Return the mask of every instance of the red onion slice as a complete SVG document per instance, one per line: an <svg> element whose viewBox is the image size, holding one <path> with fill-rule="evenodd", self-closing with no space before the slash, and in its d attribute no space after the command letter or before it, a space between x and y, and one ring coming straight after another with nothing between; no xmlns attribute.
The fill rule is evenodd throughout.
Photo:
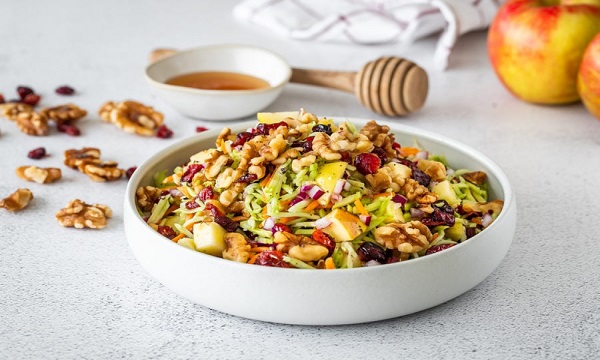
<svg viewBox="0 0 600 360"><path fill-rule="evenodd" d="M324 193L324 192L320 187L315 185L316 186L312 186L307 192L308 196L313 199L315 200L320 198Z"/></svg>
<svg viewBox="0 0 600 360"><path fill-rule="evenodd" d="M315 221L315 228L320 229L321 229L325 228L331 224L331 220L328 218L321 218Z"/></svg>
<svg viewBox="0 0 600 360"><path fill-rule="evenodd" d="M492 223L493 219L492 215L488 213L487 213L485 214L484 214L481 220L481 223L483 227L487 227L488 226Z"/></svg>
<svg viewBox="0 0 600 360"><path fill-rule="evenodd" d="M264 222L263 227L263 229L268 230L270 230L274 227L275 223L274 219L272 217L268 217Z"/></svg>
<svg viewBox="0 0 600 360"><path fill-rule="evenodd" d="M343 179L339 179L336 183L333 192L335 194L341 194L341 193L344 189L344 187L347 182L347 181Z"/></svg>
<svg viewBox="0 0 600 360"><path fill-rule="evenodd" d="M359 219L366 225L369 226L371 221L372 217L371 215L361 215L363 214L359 215Z"/></svg>
<svg viewBox="0 0 600 360"><path fill-rule="evenodd" d="M393 201L402 205L403 206L406 204L407 200L407 198L399 194L397 194L392 197L392 201Z"/></svg>

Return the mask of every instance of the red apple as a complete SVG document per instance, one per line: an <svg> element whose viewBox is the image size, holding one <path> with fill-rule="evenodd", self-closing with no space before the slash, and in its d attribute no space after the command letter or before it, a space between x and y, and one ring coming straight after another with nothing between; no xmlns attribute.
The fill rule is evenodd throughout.
<svg viewBox="0 0 600 360"><path fill-rule="evenodd" d="M579 93L584 104L591 114L592 114L600 120L600 33L589 44L584 54L580 65L578 79L578 87Z"/></svg>
<svg viewBox="0 0 600 360"><path fill-rule="evenodd" d="M595 35L600 32L600 0L508 0L501 8L490 26L488 37L488 51L493 68L504 85L516 96L528 102L544 104L562 104L575 102L580 99L577 89L577 75L582 56L588 44Z"/></svg>

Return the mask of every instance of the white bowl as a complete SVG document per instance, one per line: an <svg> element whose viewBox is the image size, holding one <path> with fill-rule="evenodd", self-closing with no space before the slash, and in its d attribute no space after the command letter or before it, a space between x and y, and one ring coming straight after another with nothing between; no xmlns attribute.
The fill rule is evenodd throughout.
<svg viewBox="0 0 600 360"><path fill-rule="evenodd" d="M275 100L291 77L291 68L281 57L269 51L256 47L244 45L217 45L202 47L181 51L150 64L145 71L146 79L158 96L182 114L189 117L204 120L228 120L241 118L252 115L268 106ZM205 90L165 84L167 80L175 76L187 73L203 71L220 71L240 73L257 77L265 80L270 84L269 88L253 90Z"/></svg>
<svg viewBox="0 0 600 360"><path fill-rule="evenodd" d="M437 253L403 262L372 267L332 270L308 270L276 268L239 263L207 255L181 246L158 234L145 223L136 210L135 191L141 185L151 184L153 175L158 171L169 170L188 161L189 156L203 149L213 147L218 131L210 131L193 136L156 153L137 169L128 184L124 206L124 215L126 235L134 255L145 269L162 284L189 300L213 309L247 318L287 324L330 325L360 323L397 317L430 308L456 297L474 287L491 274L505 256L513 239L516 223L516 205L513 191L505 174L494 162L479 152L463 144L436 134L402 125L389 124L400 143L409 144L416 138L423 147L434 153L445 155L452 166L484 171L488 174L490 199L504 199L504 208L495 221L481 233L458 245ZM233 131L242 131L256 123L245 123L235 127ZM365 120L349 119L357 124L364 124Z"/></svg>

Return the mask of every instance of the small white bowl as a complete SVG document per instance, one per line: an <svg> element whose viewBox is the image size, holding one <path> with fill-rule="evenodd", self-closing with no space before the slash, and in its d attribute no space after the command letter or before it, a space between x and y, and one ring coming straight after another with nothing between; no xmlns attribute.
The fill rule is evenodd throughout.
<svg viewBox="0 0 600 360"><path fill-rule="evenodd" d="M145 73L146 79L158 96L182 114L189 117L204 120L227 120L243 118L252 115L270 105L281 92L291 77L291 69L284 59L273 53L261 48L244 45L216 45L202 47L181 51L157 61L147 66ZM175 76L187 73L203 71L213 71L234 72L254 76L262 79L271 84L269 88L253 90L205 90L165 84L167 80Z"/></svg>
<svg viewBox="0 0 600 360"><path fill-rule="evenodd" d="M482 232L462 243L440 252L403 262L372 267L332 270L308 270L277 268L239 263L200 253L176 244L150 228L139 215L135 203L135 192L139 186L151 184L155 173L164 170L170 171L175 167L187 162L191 154L213 146L219 131L213 130L190 137L158 152L139 167L129 181L124 202L124 216L126 235L132 251L142 266L162 284L189 300L216 310L242 317L278 323L316 325L335 325L368 322L402 316L435 306L458 296L482 282L499 264L506 254L512 241L516 225L516 203L511 185L502 170L491 160L479 152L461 143L427 131L390 123L389 125L400 143L411 144L416 139L423 147L436 154L443 154L452 166L484 171L488 174L490 199L504 199L504 207L497 219ZM243 131L256 123L244 123L234 127L232 131ZM366 120L350 119L353 123L364 125Z"/></svg>

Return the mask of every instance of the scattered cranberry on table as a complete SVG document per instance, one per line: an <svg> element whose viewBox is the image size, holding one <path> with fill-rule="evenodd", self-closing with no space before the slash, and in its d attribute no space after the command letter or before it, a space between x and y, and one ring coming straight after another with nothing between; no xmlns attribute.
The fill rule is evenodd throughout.
<svg viewBox="0 0 600 360"><path fill-rule="evenodd" d="M33 89L31 87L25 86L18 86L17 88L17 92L21 100L24 100L27 95L33 94L35 93Z"/></svg>
<svg viewBox="0 0 600 360"><path fill-rule="evenodd" d="M30 151L29 152L27 156L31 159L40 159L46 156L47 154L46 149L43 147L38 147L40 148L36 148Z"/></svg>
<svg viewBox="0 0 600 360"><path fill-rule="evenodd" d="M160 138L164 139L172 137L173 133L174 132L165 125L162 125L157 130L156 135L159 139Z"/></svg>
<svg viewBox="0 0 600 360"><path fill-rule="evenodd" d="M65 95L67 96L72 95L75 93L75 89L69 86L65 85L64 85L55 89L55 92L60 95Z"/></svg>
<svg viewBox="0 0 600 360"><path fill-rule="evenodd" d="M131 166L133 167L128 168L125 173L127 179L130 179L133 174L137 169L137 167L135 166Z"/></svg>
<svg viewBox="0 0 600 360"><path fill-rule="evenodd" d="M79 136L81 133L79 129L79 128L72 124L64 123L62 123L57 125L57 127L58 131L63 132L71 136Z"/></svg>
<svg viewBox="0 0 600 360"><path fill-rule="evenodd" d="M22 102L28 105L34 106L38 104L41 99L41 96L34 93L29 93L31 94L27 94L23 99L22 97Z"/></svg>
<svg viewBox="0 0 600 360"><path fill-rule="evenodd" d="M196 132L199 133L203 132L208 130L209 129L203 126L197 126L196 128Z"/></svg>

